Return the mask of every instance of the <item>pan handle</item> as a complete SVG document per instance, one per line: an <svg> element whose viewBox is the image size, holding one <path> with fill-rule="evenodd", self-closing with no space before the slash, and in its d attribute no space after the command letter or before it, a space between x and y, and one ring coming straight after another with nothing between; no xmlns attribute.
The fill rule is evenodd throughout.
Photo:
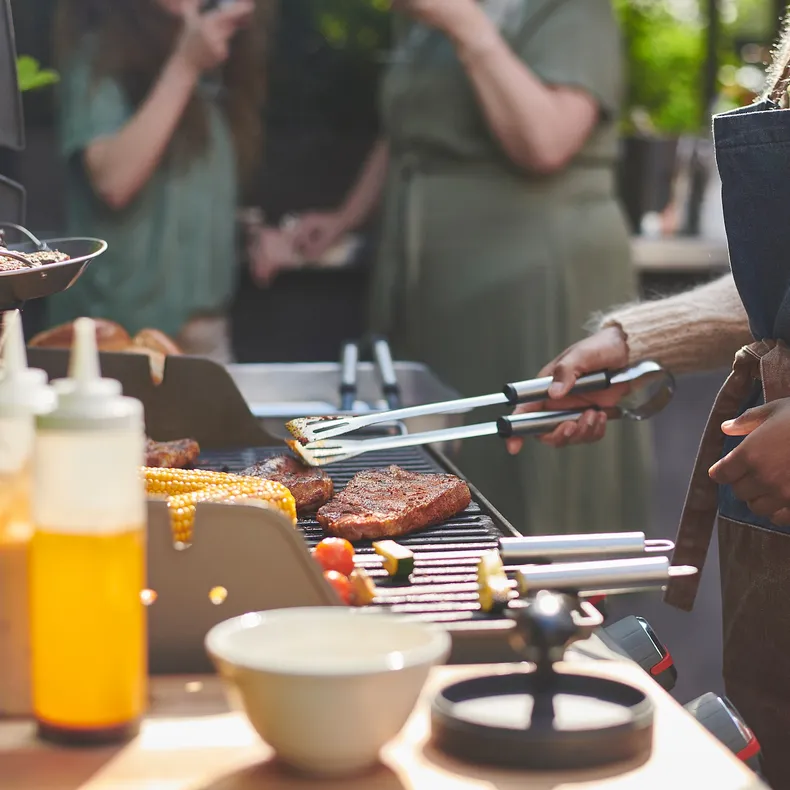
<svg viewBox="0 0 790 790"><path fill-rule="evenodd" d="M40 240L30 231L26 228L18 224L12 222L0 221L0 228L12 228L28 238L36 247L40 251L49 251L48 245Z"/></svg>
<svg viewBox="0 0 790 790"><path fill-rule="evenodd" d="M581 417L588 410L527 413L500 417L497 421L497 430L500 436L507 438L515 436L537 435L549 433L559 426L566 422L575 420Z"/></svg>
<svg viewBox="0 0 790 790"><path fill-rule="evenodd" d="M502 391L511 405L548 399L548 391L553 381L552 376L507 384ZM610 386L611 375L607 370L580 377L570 392L569 396L585 394L606 389Z"/></svg>
<svg viewBox="0 0 790 790"><path fill-rule="evenodd" d="M401 408L401 401L400 390L388 342L383 337L374 337L372 342L374 357L381 376L383 392L390 410L395 410Z"/></svg>

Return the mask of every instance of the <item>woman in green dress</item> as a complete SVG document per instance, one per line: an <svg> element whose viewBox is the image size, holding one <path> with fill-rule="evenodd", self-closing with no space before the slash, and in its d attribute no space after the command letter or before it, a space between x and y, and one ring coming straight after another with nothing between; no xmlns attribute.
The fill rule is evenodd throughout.
<svg viewBox="0 0 790 790"><path fill-rule="evenodd" d="M534 376L548 359L580 337L590 313L636 296L627 229L616 199L614 172L617 153L616 125L621 85L620 35L608 0L393 0L402 25L381 94L386 136L373 150L353 190L339 210L302 216L296 236L304 254L314 258L373 211L383 195L383 241L373 276L371 325L389 335L400 357L422 360L465 396L497 391L507 382ZM523 533L646 529L649 437L632 427L620 426L603 444L558 454L536 442L514 459L499 438L468 440L462 448L458 466ZM488 415L475 411L475 421Z"/></svg>
<svg viewBox="0 0 790 790"><path fill-rule="evenodd" d="M117 321L132 335L149 326L176 337L186 352L228 362L231 355L226 317L236 280L236 215L239 195L238 174L249 170L259 150L259 99L263 78L251 25L256 6L251 0L237 0L202 14L202 0L58 0L57 40L63 77L59 99L61 151L67 167L68 231L75 235L97 236L108 241L108 251L68 290L50 300L50 320L58 324L85 315Z"/></svg>

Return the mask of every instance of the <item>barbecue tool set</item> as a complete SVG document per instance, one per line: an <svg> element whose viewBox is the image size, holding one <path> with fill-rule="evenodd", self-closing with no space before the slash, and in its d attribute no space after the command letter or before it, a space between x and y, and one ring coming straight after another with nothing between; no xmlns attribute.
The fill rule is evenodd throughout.
<svg viewBox="0 0 790 790"><path fill-rule="evenodd" d="M355 431L401 422L405 419L458 412L499 405L515 405L546 401L553 378L545 377L506 385L500 393L354 416L335 416L312 418L298 418L289 422L287 428L295 438L289 445L309 466L321 466L373 451L385 450L495 435L504 437L546 434L565 422L577 419L590 409L602 410L593 403L585 409L542 411L500 417L495 421L420 433L362 439L337 439ZM646 361L621 371L593 373L580 378L568 397L578 397L609 390L614 397L612 406L602 409L610 419L646 420L664 409L674 395L674 379L670 373L654 362Z"/></svg>

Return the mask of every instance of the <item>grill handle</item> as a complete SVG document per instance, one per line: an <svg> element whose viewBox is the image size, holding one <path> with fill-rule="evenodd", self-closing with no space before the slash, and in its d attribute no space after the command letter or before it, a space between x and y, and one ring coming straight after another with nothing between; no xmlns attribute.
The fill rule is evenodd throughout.
<svg viewBox="0 0 790 790"><path fill-rule="evenodd" d="M507 384L502 391L511 405L520 403L545 400L549 397L548 392L553 380L551 376ZM607 389L611 383L611 376L609 372L604 371L587 375L579 378L568 395L580 395Z"/></svg>

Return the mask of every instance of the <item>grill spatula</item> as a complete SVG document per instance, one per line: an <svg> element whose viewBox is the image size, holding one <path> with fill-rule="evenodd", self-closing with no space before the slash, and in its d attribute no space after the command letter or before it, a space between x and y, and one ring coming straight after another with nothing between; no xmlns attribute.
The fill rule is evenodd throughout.
<svg viewBox="0 0 790 790"><path fill-rule="evenodd" d="M290 441L289 445L309 466L320 466L347 459L367 452L389 450L420 445L448 442L484 436L497 435L507 438L514 436L538 435L547 433L565 422L578 418L595 406L585 409L536 412L502 417L495 421L421 433L359 440L320 439L304 444L299 441ZM602 409L610 419L629 419L639 421L650 418L665 408L674 394L674 380L671 374L652 362L612 376L605 374L611 383L629 383L628 391L614 407ZM640 368L642 373L634 375Z"/></svg>

